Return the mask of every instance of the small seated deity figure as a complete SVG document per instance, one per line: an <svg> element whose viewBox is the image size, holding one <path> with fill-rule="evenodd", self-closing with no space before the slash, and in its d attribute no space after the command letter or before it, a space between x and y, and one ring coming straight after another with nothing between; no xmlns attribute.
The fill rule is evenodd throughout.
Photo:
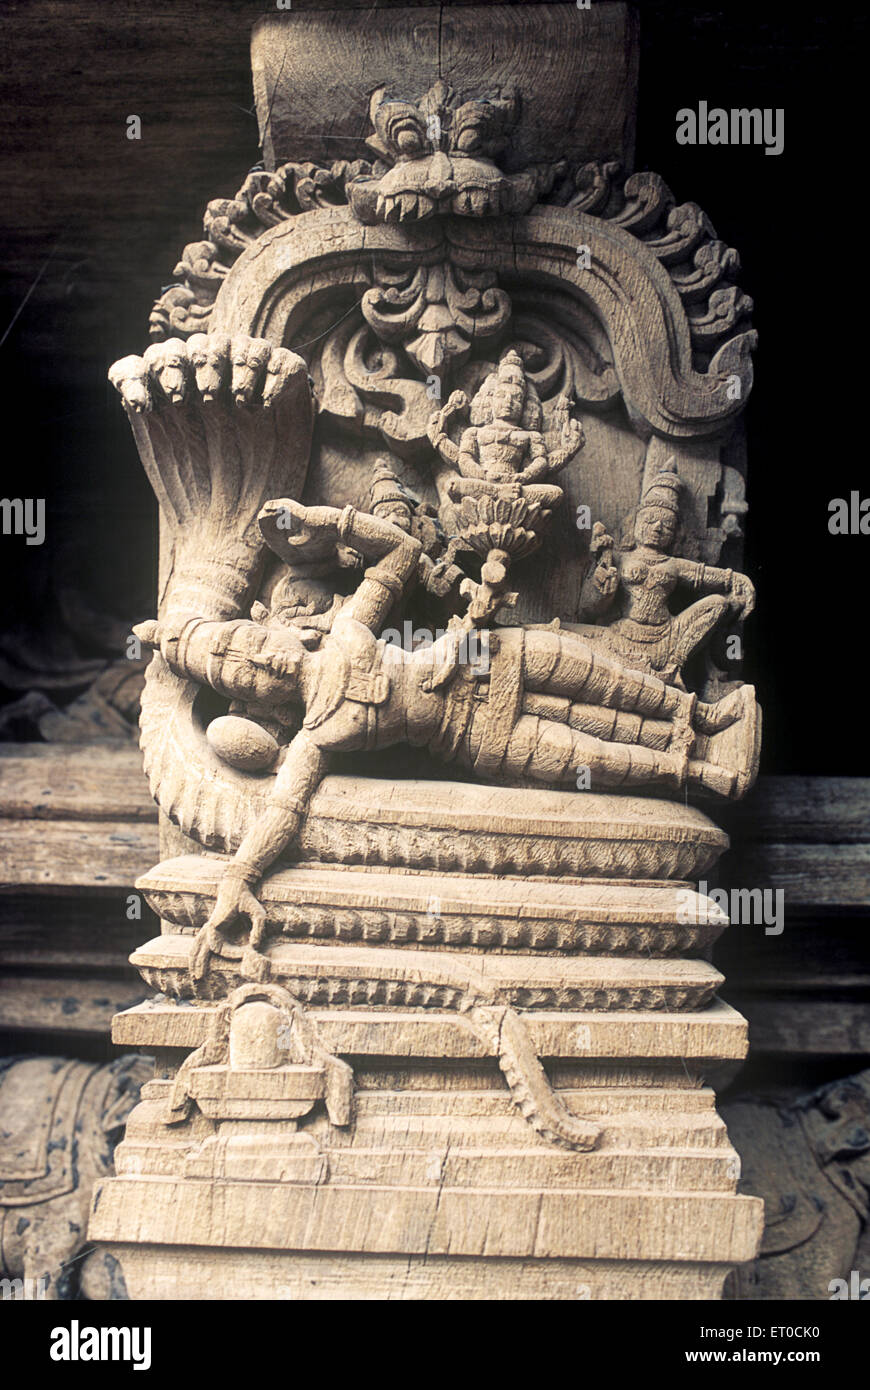
<svg viewBox="0 0 870 1390"><path fill-rule="evenodd" d="M453 501L471 495L522 497L551 507L561 499L561 490L542 481L563 468L585 443L581 422L571 418L572 401L566 396L560 396L555 410L561 425L561 446L550 450L542 433L543 411L536 390L528 380L521 356L511 349L502 356L497 369L486 378L470 404L464 391L454 392L441 410L432 414L427 431L433 446L447 464L458 470L460 477L451 481L447 490ZM446 428L452 418L470 411L470 425L464 431L458 446L450 438Z"/></svg>
<svg viewBox="0 0 870 1390"><path fill-rule="evenodd" d="M614 540L598 522L593 529L590 550L596 561L580 592L583 616L600 620L616 607L618 616L604 626L565 624L592 642L599 642L637 669L655 674L666 683L682 685L681 668L729 612L744 619L754 608L755 590L747 575L674 555L682 484L672 460L668 461L646 487L637 513L631 547L614 556ZM676 616L671 613L667 602L678 586L687 586L705 595Z"/></svg>

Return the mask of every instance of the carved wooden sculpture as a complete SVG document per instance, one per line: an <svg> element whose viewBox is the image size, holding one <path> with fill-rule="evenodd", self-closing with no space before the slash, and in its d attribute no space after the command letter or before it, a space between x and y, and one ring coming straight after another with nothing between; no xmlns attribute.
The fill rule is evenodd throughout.
<svg viewBox="0 0 870 1390"><path fill-rule="evenodd" d="M302 106L318 102L299 54L329 51L355 12L279 16L258 25L253 47L266 149L293 157L251 174L235 200L214 203L151 320L155 344L111 369L162 510L163 560L159 616L136 630L154 653L142 705L142 745L153 792L167 818L166 859L139 882L165 927L132 958L160 996L116 1020L116 1038L157 1053L159 1064L93 1215L92 1230L120 1262L132 1296L710 1297L758 1245L761 1204L735 1194L739 1166L702 1077L713 1064L744 1055L744 1022L714 996L720 977L703 957L726 918L704 898L687 924L679 900L728 842L686 796L741 797L757 773L760 718L754 691L726 671L714 639L752 609L752 584L719 560L731 530L723 511L730 437L751 384L749 302L730 279L738 263L696 204L677 205L660 178L620 172L614 130L628 127L634 32L622 6L460 9L447 37L415 9L417 55L401 73L383 73L388 19L378 11L368 32L371 159L319 161L327 113L302 144L286 101L285 66ZM516 38L539 21L613 71L611 97L623 116L582 149L583 99L566 132L540 102L541 65L510 65ZM486 69L459 51L470 23L495 26ZM559 82L595 84L591 73L557 71L551 113L558 112ZM678 584L699 595L680 614L669 606ZM328 130L351 137L353 108Z"/></svg>
<svg viewBox="0 0 870 1390"><path fill-rule="evenodd" d="M870 1288L862 1273L866 1266L870 1212L870 1072L865 1070L786 1101L743 1096L727 1106L727 1123L746 1160L739 1189L764 1198L765 1230L757 1261L738 1268L729 1280L731 1298L783 1300L866 1299Z"/></svg>
<svg viewBox="0 0 870 1390"><path fill-rule="evenodd" d="M5 1120L0 1135L0 1273L4 1297L68 1300L80 1297L100 1300L124 1295L116 1261L105 1251L87 1251L87 1223L93 1190L113 1169L113 1150L143 1084L152 1072L147 1059L132 1055L104 1066L58 1057L7 1057L0 1062L0 1096Z"/></svg>

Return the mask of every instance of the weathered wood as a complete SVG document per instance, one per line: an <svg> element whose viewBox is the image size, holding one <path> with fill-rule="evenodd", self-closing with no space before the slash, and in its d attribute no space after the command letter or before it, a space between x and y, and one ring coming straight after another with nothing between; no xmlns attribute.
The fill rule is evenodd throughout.
<svg viewBox="0 0 870 1390"><path fill-rule="evenodd" d="M150 868L158 852L156 831L144 824L102 819L94 823L85 816L60 820L0 820L1 890L20 884L51 891L112 888L127 885ZM717 879L724 885L781 889L785 894L785 907L789 914L865 907L870 899L870 846L863 844L813 844L790 841L784 844L737 845L721 866ZM85 846L88 856L103 855L100 866L84 857Z"/></svg>
<svg viewBox="0 0 870 1390"><path fill-rule="evenodd" d="M761 842L736 848L721 862L720 878L724 886L759 887L783 892L785 909L788 914L805 914L867 907L870 902L870 844L813 844L790 841L782 844Z"/></svg>
<svg viewBox="0 0 870 1390"><path fill-rule="evenodd" d="M52 817L96 819L153 819L157 816L142 772L140 752L135 748L39 743L0 744L0 817ZM835 845L870 842L870 778L840 777L762 776L745 801L720 813L719 820L730 824L735 844L766 842Z"/></svg>
<svg viewBox="0 0 870 1390"><path fill-rule="evenodd" d="M763 924L733 925L716 941L715 962L733 985L739 982L740 987L773 992L784 990L805 994L824 989L870 987L870 922L865 915L856 915L792 920L786 916L783 932L767 934Z"/></svg>
<svg viewBox="0 0 870 1390"><path fill-rule="evenodd" d="M757 994L726 990L729 1001L748 1019L751 1054L755 1057L761 1054L786 1055L797 1057L819 1055L870 1056L870 1004L860 999L830 999L801 995L791 998L769 994Z"/></svg>
<svg viewBox="0 0 870 1390"><path fill-rule="evenodd" d="M0 818L9 819L112 821L157 821L157 810L149 793L138 749L98 745L14 744L0 744Z"/></svg>
<svg viewBox="0 0 870 1390"><path fill-rule="evenodd" d="M758 773L761 723L753 687L690 674L692 657L753 611L753 582L720 555L742 510L742 483L722 452L752 384L750 302L730 279L737 263L695 204L680 208L658 175L625 176L632 138L634 25L624 7L559 5L268 15L254 34L255 90L266 158L230 202L213 202L152 317L153 346L109 369L162 511L160 611L134 631L156 654L142 693L140 740L150 785L163 813L205 852L163 861L142 880L153 907L174 924L132 957L149 985L192 1006L128 1015L132 1038L153 1040L164 1076L132 1121L110 1200L98 1203L92 1235L133 1245L134 1296L155 1292L175 1239L221 1253L230 1232L240 1289L251 1289L265 1198L286 1230L317 1206L287 1265L324 1247L339 1254L345 1292L359 1292L352 1263L373 1254L619 1259L625 1290L663 1288L664 1265L740 1260L755 1246L760 1210L736 1194L737 1163L712 1109L687 1128L673 1104L675 1065L720 1014L717 970L699 956L711 914L685 882L711 870L725 839L682 794L739 800ZM557 1083L606 1034L617 1066L642 1035L656 1116L629 1117L627 1101ZM366 1041L383 1106L372 1124L353 1112L354 1058ZM472 1042L483 1050L482 1097L458 1099L449 1058ZM206 1002L218 1004L202 1047L180 1060L177 1039ZM393 622L439 621L430 641L393 641ZM223 1226L196 1204L220 1180ZM565 1194L600 1187L594 1219ZM323 1005L348 1027L342 1046L329 1042ZM418 1073L396 1100L387 1087L398 1068ZM421 1165L420 1144L464 1152ZM492 1292L507 1297L503 1270L492 1264ZM238 1123L211 1139L199 1121ZM438 1113L412 1107L432 1087ZM708 1199L697 1228L689 1193ZM695 1293L707 1296L711 1281L696 1268ZM656 1261L638 1281L627 1267Z"/></svg>
<svg viewBox="0 0 870 1390"><path fill-rule="evenodd" d="M48 162L39 158L38 140L33 139L35 122L34 115L38 118L42 108L47 107L43 94L36 90L27 97L32 104L28 109L31 118L19 121L28 150L29 161L28 168L33 172L20 180L22 206L38 208L38 220L47 227L64 226L64 219L52 215L52 198L57 198L56 189L76 184L76 195L93 206L100 205L100 213L105 224L104 233L112 247L111 256L104 261L100 254L96 243L85 243L88 255L93 255L101 276L105 274L107 283L113 283L109 260L115 267L115 284L119 276L127 273L125 258L135 260L138 270L140 286L145 284L148 277L146 266L144 235L142 228L146 225L146 221L141 215L143 195L139 192L140 201L139 208L135 206L137 188L151 190L151 181L143 175L143 169L148 173L142 159L132 166L130 159L115 161L123 168L119 178L119 186L126 186L129 197L120 201L128 210L128 221L135 229L133 237L119 235L119 228L124 229L111 211L112 200L110 196L89 199L87 188L82 189L78 180L58 178L53 170L49 173L46 167ZM715 1209L722 1210L721 1204L714 1200L708 1204L710 1210L690 1204L684 1208L674 1204L670 1206L649 1200L646 1192L636 1205L626 1205L616 1213L617 1218L609 1227L605 1216L601 1216L593 1209L574 1212L575 1222L578 1215L583 1217L584 1240L591 1240L589 1232L600 1218L601 1248L596 1246L593 1253L600 1255L601 1249L617 1256L615 1263L623 1262L623 1281L613 1280L609 1285L604 1281L595 1284L596 1291L609 1289L610 1295L639 1296L644 1284L643 1271L636 1275L630 1267L630 1260L626 1260L626 1246L623 1240L623 1231L613 1231L621 1223L623 1230L630 1233L635 1225L643 1225L644 1238L652 1239L657 1235L664 1236L654 1252L658 1257L682 1259L692 1256L699 1259L712 1251L715 1258L721 1257L724 1242L704 1245L703 1234L716 1224L713 1214ZM813 905L813 890L824 894L838 905L847 904L854 907L860 899L867 877L862 854L846 859L842 858L826 880L816 872L818 863L805 853L805 847L809 844L820 846L827 855L829 831L819 827L809 814L804 824L784 828L781 838L773 837L773 856L740 859L739 853L735 858L737 882L787 884L789 910L794 912ZM524 1204L525 1199L510 1209L510 1216L515 1220L518 1242L522 1232L533 1232L534 1240L525 1245L511 1243L513 1232L508 1230L506 1238L499 1225L499 1214L494 1210L475 1211L467 1221L463 1212L459 1222L451 1214L451 1204L456 1205L452 1198L445 1203L442 1222L439 1226L433 1216L429 1223L429 1229L433 1236L431 1247L435 1262L439 1257L438 1253L442 1248L439 1241L452 1251L459 1250L476 1259L477 1249L487 1243L489 1249L503 1253L505 1249L521 1251L527 1254L552 1256L555 1249L558 1253L560 1234L553 1243L552 1231L570 1231L572 1227L571 1214L560 1207L548 1197L533 1215ZM121 27L122 41L116 45L122 51L136 51L135 61L125 76L140 80L144 89L148 87L147 78L149 73L154 75L165 58L164 47L167 41L170 50L180 51L179 39L186 41L188 32L194 27L197 18L192 7L187 4L176 8L175 14L158 25L149 24L146 29L147 40L144 45L130 44L125 41L124 35L129 35L129 7L122 4L112 21ZM371 1244L354 1245L351 1250L382 1249L378 1242L384 1232L383 1238L401 1242L397 1246L404 1252L407 1246L400 1244L419 1216L426 1216L425 1202L420 1208L409 1209L398 1202L394 1208L386 1213L382 1223L378 1221L378 1211L369 1213L374 1231ZM693 1166L689 1159L684 1155L675 1156L673 1164L669 1169L667 1156L646 1154L631 1150L631 1162L638 1164L634 1172L644 1170L650 1177L650 1184L654 1173L657 1182L667 1185L668 1172L675 1179L690 1186L687 1170ZM708 1272L705 1276L701 1269L689 1268L688 1273L690 1277L683 1280L681 1287L675 1269L672 1265L666 1269L660 1266L657 1276L661 1281L659 1288L667 1288L673 1296L685 1296L693 1291L696 1297L709 1293L715 1296L715 1281ZM77 799L74 793L64 801L63 797L46 811L45 802L33 801L27 815L46 819L45 823L51 826L51 835L68 835L68 823L78 818ZM256 1207L259 1200L260 1208L257 1212L245 1210L243 1200L227 1200L228 1223L237 1222L234 1230L249 1234L262 1228L262 1199L265 1189L262 1185L251 1196L251 1208ZM437 18L437 34L439 65L438 75L441 76L442 41L447 70L446 75L453 79L455 75L451 61L451 45L457 41L457 32L463 28L463 20L459 21L455 28L451 28L449 11L439 7ZM564 566L561 578L551 583L549 590L542 585L540 590L542 611L540 615L544 620L550 615L546 605L553 596L558 596L557 608L562 612L567 601L576 591L573 574ZM196 1287L208 1293L210 1284L210 1275L217 1281L226 1279L228 1285L233 1288L232 1269L218 1267L219 1253L213 1251L214 1260L211 1268L207 1259L200 1258L191 1263L190 1269L195 1268ZM100 161L89 158L82 141L74 139L67 141L63 151L67 165L74 164L83 170L83 176L87 181L89 169L100 168ZM610 1157L605 1153L597 1155L592 1162L598 1166L595 1171L602 1171L611 1184L632 1179L624 1154L621 1160L611 1162ZM358 1207L349 1201L344 1207L340 1200L334 1200L333 1192L328 1192L325 1204L327 1209L332 1201L338 1213L333 1219L344 1237L355 1229ZM612 484L613 510L621 515L633 504L634 499L631 495L631 487L621 480ZM219 74L222 68L221 56L223 39L220 23L215 23L212 27L209 46L213 80L216 69ZM715 1168L715 1182L730 1181L731 1176L727 1168L728 1160L724 1152L710 1156L711 1190L715 1184L712 1175ZM185 180L189 177L196 179L196 145L191 143L187 148L193 152L193 157L171 164L176 171L174 177ZM568 1287L568 1276L553 1264L551 1268L554 1296L573 1297L575 1292ZM449 1287L450 1277L459 1277L461 1270L452 1266L440 1286L436 1274L428 1285L421 1281L425 1296L434 1296ZM464 68L467 81L477 74L482 50L485 58L485 44L481 48L476 44L465 44L472 49ZM686 474L690 473L693 465L698 469L694 481L702 481L705 470L712 456L705 459L680 457L680 468ZM164 1251L164 1269L181 1270L178 1287L185 1292L185 1251L181 1251L180 1261ZM164 1201L161 1213L165 1218L165 1225L177 1239L178 1229L173 1226L174 1193L168 1196L164 1193ZM364 53L368 47L368 32L369 16L365 15L359 29L352 22L349 26L360 40L356 46ZM678 1249L673 1243L674 1227L687 1223L692 1224L692 1238ZM498 1161L502 1164L499 1176L504 1180L512 1180L522 1175L521 1166L513 1167L513 1160L505 1158ZM351 115L356 120L354 102L358 103L369 94L366 90L352 92L349 101L337 103L340 109L340 118L348 108ZM80 61L81 48L73 41L67 45L70 51L68 60L73 78L73 86L78 86L76 75L78 71L73 65ZM197 105L201 115L203 109L201 97L197 98L194 92L185 91L183 97L185 119ZM31 283L32 273L23 274L22 269L22 258L11 257L13 272L25 286ZM336 104L334 90L330 93L328 80L315 74L316 89L332 100L334 109ZM16 234L22 245L34 244L38 241L32 234L32 227L20 228L16 226ZM624 466L626 462L633 467L639 462L639 458L632 455L629 448L612 451ZM518 1273L515 1279L506 1276L503 1291L522 1293L522 1279ZM306 1278L316 1278L322 1273L315 1258L311 1258L302 1277L302 1286ZM847 835L844 841L863 849L866 843L866 839L858 827L852 835ZM529 1165L528 1171L539 1172L546 1164L539 1151L528 1159ZM280 1283L285 1266L270 1271L268 1287L280 1289ZM368 1271L359 1271L359 1284L351 1286L371 1293L371 1284L366 1288L366 1278L373 1278L370 1266ZM476 1268L480 1278L473 1292L474 1297L486 1292L485 1275L482 1266ZM105 120L101 128L93 130L92 140L102 145L107 144ZM58 255L58 262L63 261L64 270L75 262L75 254L68 254L65 246ZM323 1221L323 1213L318 1210L317 1219L312 1221L305 1231L311 1234L315 1244L318 1238L317 1220ZM340 487L344 486L345 477L350 478L354 486L353 468L348 466L347 470L339 469L337 480ZM235 1159L225 1154L226 1166L222 1176L229 1175L233 1160L243 1166L247 1160L244 1155ZM411 1245L411 1252L406 1261L394 1260L395 1266L405 1264L406 1274L410 1275L412 1265L416 1259ZM416 54L412 54L412 61L402 68L405 82L413 77ZM126 822L127 818L124 813L109 816L101 815L96 819L106 820L110 823ZM232 23L236 25L243 11L241 6L230 5L227 10L232 16ZM304 1225L304 1213L305 1197L297 1202L293 1215L302 1218L299 1225ZM420 32L432 32L432 15L422 18L419 25ZM605 63L592 62L592 81L605 72ZM516 44L517 53L522 63L527 51L533 50L534 45L530 44L525 47ZM249 1263L249 1271L253 1274L256 1266L256 1278L260 1276L261 1266L257 1264L257 1257L252 1257ZM173 119L169 118L163 129L173 127L173 133L185 124ZM855 974L842 973L834 977L842 983L854 980ZM199 1154L195 1161L202 1163L202 1174L207 1172L208 1156ZM571 122L565 118L565 110L570 117L570 107L562 103L566 134L571 128ZM373 61L367 61L366 72L368 76L376 76L377 70ZM106 115L106 97L101 93L98 114ZM15 72L23 66L16 60L19 55L15 55L9 65L9 70ZM31 15L38 14L42 20L42 8L38 3L28 8ZM730 1248L735 1258L739 1256L741 1241L737 1239ZM600 508L601 497L594 494L597 483L593 481L592 492L597 512ZM442 1167L438 1195L435 1199L436 1212L445 1171L454 1172ZM591 130L594 123L586 112L583 132ZM208 192L230 192L234 184L224 187L209 188ZM169 279L171 258L163 262L166 268L161 278ZM635 1253L648 1254L648 1247L641 1243L633 1249ZM153 1200L154 1187L143 1198L146 1208ZM601 1279L601 1269L595 1269L589 1274L593 1282ZM382 1048L386 1049L392 1044L385 1031L381 1041ZM39 24L33 27L28 19L23 22L27 32L41 28ZM341 64L340 79L344 79L351 65ZM785 971L786 982L791 988L796 983L794 977ZM115 1208L127 1216L123 1201L115 1201ZM74 19L80 12L80 7L76 3L69 9ZM51 111L51 139L55 139L55 118ZM600 99L592 115L597 117L603 110ZM596 21L600 13L605 15L608 7L598 6L596 10ZM194 195L186 185L182 193L186 200ZM215 85L221 93L221 100L227 88L218 81ZM657 1019L651 1025L652 1036L658 1036ZM395 15L395 25L397 29L401 27L402 15ZM663 460L650 457L649 464L659 466ZM751 1244L748 1231L744 1230L744 1246ZM98 335L83 335L86 343L97 339ZM402 1228L400 1236L390 1233L397 1225ZM655 375L659 363L654 357L651 364ZM84 84L88 84L90 70L86 65ZM559 62L552 62L554 82ZM271 107L273 93L267 91L267 104ZM574 6L559 7L562 16ZM164 1136L166 1131L155 1126L155 1133ZM546 15L536 20L539 26L546 22ZM91 32L88 32L87 49L92 46ZM590 426L590 440L594 438L595 424ZM83 29L88 30L89 16L85 16ZM299 8L304 10L308 7L304 0L300 0ZM291 100L290 110L293 117L298 117ZM700 499L702 512L707 499L703 495ZM454 1156L449 1160L455 1167L460 1163ZM603 448L600 456L607 457L609 452L607 448ZM780 944L785 948L791 948L791 940ZM338 504L356 499L341 497ZM579 56L582 64L588 55L581 52ZM538 93L532 90L532 104L537 99ZM630 277L625 277L619 282L624 285L629 282ZM132 1175L136 1171L132 1162L128 1170ZM598 154L606 154L603 147L594 151ZM848 876L848 882L844 884L842 878L843 872ZM38 89L41 84L37 81L29 85ZM572 51L569 56L576 61L578 55ZM748 1208L744 1205L743 1214L748 1218ZM696 323L703 314L694 313ZM861 1034L852 1029L853 1034L860 1040ZM572 507L576 497L569 493ZM342 9L346 6L340 0L337 8ZM125 146L125 152L129 155L134 151ZM110 93L108 99L109 107L114 98ZM59 816L56 827L51 818ZM396 1117L401 1116L401 1108L397 1107ZM545 1157L548 1161L554 1156L548 1152ZM508 150L508 159L512 158L514 151ZM402 1171L410 1171L413 1161L409 1160L408 1169ZM38 324L43 320L36 314L35 319ZM60 877L65 881L64 875L69 871L63 870ZM198 1213L194 1213L193 1222L195 1226ZM542 83L542 91L546 93L546 83ZM375 23L379 20L374 6ZM213 142L225 147L220 139ZM353 464L359 463L354 452ZM648 1289L650 1272L646 1271ZM188 1293L192 1286L189 1281L186 1288ZM104 89L108 93L111 84L107 84ZM254 1177L262 1178L262 1173L255 1173ZM766 867L769 859L774 868ZM101 126L98 121L91 123L96 127ZM711 498L713 494L707 489L707 497ZM91 155L95 146L93 142L90 146ZM400 1280L402 1276L399 1271L395 1277ZM307 71L301 74L303 79L307 77ZM703 486L695 490L704 493ZM360 1161L365 1163L365 1156L361 1155ZM659 1223L665 1228L663 1233L659 1228ZM574 1272L575 1278L579 1270L575 1266ZM364 89L364 82L356 84ZM148 118L146 112L146 129L148 129ZM234 1195L237 1199L239 1194L236 1188ZM155 149L152 143L149 155ZM702 330L710 325L701 324ZM308 337L307 331L299 336ZM667 1130L667 1120L662 1127ZM662 1206L667 1207L662 1216ZM352 7L354 0L347 0ZM610 480L603 491L610 487ZM460 52L460 60L466 56ZM70 123L70 128L74 130L74 123ZM155 162L152 155L152 171ZM542 1239L538 1246L538 1234ZM431 1245L427 1239L427 1251ZM519 138L516 148L521 147ZM394 1245L389 1245L387 1249L392 1250ZM261 1220L260 1226L254 1216ZM70 151L74 156L70 162ZM379 1176L386 1175L384 1169ZM301 1284L295 1291L301 1291ZM611 1041L616 1045L615 1036ZM515 1185L522 1187L521 1181ZM394 1259L389 1254L386 1259ZM147 1182L141 1185L148 1188ZM234 230L231 225L230 236ZM548 1223L550 1229L548 1242ZM364 41L360 36L365 33ZM295 1191L291 1196L295 1200ZM531 1269L522 1273L531 1273ZM377 448L381 447L378 439ZM10 108L16 107L12 102ZM113 127L109 125L109 133ZM349 152L355 153L355 148ZM683 1221L679 1219L682 1213ZM345 1293L348 1287L345 1283Z"/></svg>
<svg viewBox="0 0 870 1390"><path fill-rule="evenodd" d="M264 15L255 28L252 44L253 78L267 168L305 149L309 158L358 159L367 155L359 134L365 127L369 96L381 84L398 82L403 94L424 92L441 78L463 91L477 89L489 92L514 84L520 91L529 115L508 156L517 164L552 158L551 113L555 106L561 113L560 154L581 163L604 153L630 167L633 161L634 91L637 75L637 25L627 4L598 4L580 19L577 7L564 4L543 5L530 26L521 5L458 6L447 18L440 7L394 9L387 34L371 21L371 10L349 8L300 12L288 26L280 14ZM548 70L546 88L539 82L542 65Z"/></svg>
<svg viewBox="0 0 870 1390"><path fill-rule="evenodd" d="M148 992L140 982L103 975L40 975L32 977L5 974L0 980L0 1029L65 1034L82 1033L108 1035L113 1017L117 1012L136 1005Z"/></svg>
<svg viewBox="0 0 870 1390"><path fill-rule="evenodd" d="M746 1021L728 1004L719 999L701 1013L640 1013L626 1017L590 1010L579 1028L575 1018L553 1011L532 1011L528 1024L538 1053L547 1058L568 1056L597 1062L616 1057L633 1061L687 1059L695 1068L709 1060L740 1060L745 1054ZM398 1051L405 1060L400 1065L417 1066L415 1058L484 1058L488 1047L459 1014L439 1011L401 1011L362 1008L349 1010L317 1009L312 1013L328 1047L335 1053L364 1057L373 1065L383 1053L394 1028L399 1027ZM145 1048L191 1049L203 1044L215 1009L211 1004L151 999L113 1021L113 1042L131 1048L138 1037ZM686 1085L695 1085L677 1065ZM655 1072L647 1079L654 1089Z"/></svg>
<svg viewBox="0 0 870 1390"><path fill-rule="evenodd" d="M740 806L722 816L723 822L732 822L735 843L756 843L760 841L832 844L858 843L870 841L870 777L850 777L766 776L762 777Z"/></svg>
<svg viewBox="0 0 870 1390"><path fill-rule="evenodd" d="M51 822L2 820L0 824L0 892L26 889L47 893L116 893L119 889L132 887L136 877L158 852L157 826L119 821L56 820Z"/></svg>
<svg viewBox="0 0 870 1390"><path fill-rule="evenodd" d="M469 1000L483 998L525 1009L608 1010L627 1012L698 1010L709 1004L723 979L706 961L602 956L484 952L477 955L344 945L337 950L328 945L279 943L271 949L271 977L278 983L285 978L297 997L316 1004L412 1004L425 1009L469 1008ZM132 960L149 984L174 997L192 997L187 965L195 943L191 934L164 934L142 945ZM244 983L244 968L235 963L219 961L209 987L209 997L223 997Z"/></svg>
<svg viewBox="0 0 870 1390"><path fill-rule="evenodd" d="M128 957L141 941L143 933L159 927L142 895L136 894L133 903L127 887L111 897L97 898L89 895L70 898L37 894L5 897L0 902L0 968L9 970L108 969L117 973L127 967ZM136 973L129 967L129 979L136 979Z"/></svg>
<svg viewBox="0 0 870 1390"><path fill-rule="evenodd" d="M718 879L725 887L758 887L783 891L785 912L791 917L867 907L870 902L870 778L845 778L763 777L744 803L722 817L732 836L732 848L719 864Z"/></svg>
<svg viewBox="0 0 870 1390"><path fill-rule="evenodd" d="M111 1173L114 1143L151 1069L146 1059L133 1056L100 1066L55 1056L39 1057L26 1055L4 1061L0 1078L0 1274L36 1282L38 1291L24 1294L31 1298L111 1297L111 1275L98 1255L89 1257L86 1247L88 1214L94 1186Z"/></svg>

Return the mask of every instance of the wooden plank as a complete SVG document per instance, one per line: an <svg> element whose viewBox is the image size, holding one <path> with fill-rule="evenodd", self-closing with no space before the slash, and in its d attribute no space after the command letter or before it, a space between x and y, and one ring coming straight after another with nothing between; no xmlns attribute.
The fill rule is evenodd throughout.
<svg viewBox="0 0 870 1390"><path fill-rule="evenodd" d="M129 979L100 976L47 975L30 978L7 975L0 977L0 1029L63 1033L96 1033L108 1035L112 1017L142 1001L149 992L132 971Z"/></svg>
<svg viewBox="0 0 870 1390"><path fill-rule="evenodd" d="M735 847L724 857L718 869L719 880L723 886L782 890L786 914L813 912L843 908L866 908L870 902L870 844L817 844L789 842L785 843L762 843Z"/></svg>
<svg viewBox="0 0 870 1390"><path fill-rule="evenodd" d="M0 968L97 969L125 970L130 955L146 937L159 931L159 923L142 896L138 895L142 918L128 919L128 892L124 890L111 898L79 898L67 899L38 895L3 898L0 914Z"/></svg>
<svg viewBox="0 0 870 1390"><path fill-rule="evenodd" d="M111 893L126 888L131 891L135 879L155 863L159 856L157 825L110 821L88 822L79 820L37 821L0 820L0 892L26 890L47 893Z"/></svg>
<svg viewBox="0 0 870 1390"><path fill-rule="evenodd" d="M761 778L744 802L713 818L725 825L736 842L763 841L829 844L861 843L870 840L870 777L822 777L772 776Z"/></svg>
<svg viewBox="0 0 870 1390"><path fill-rule="evenodd" d="M842 919L819 919L794 925L788 922L780 936L765 936L763 927L730 927L716 942L713 958L715 965L725 976L730 989L784 991L804 993L836 989L870 989L870 921L863 916Z"/></svg>
<svg viewBox="0 0 870 1390"><path fill-rule="evenodd" d="M730 1004L747 1018L749 1025L750 1056L756 1057L760 1054L870 1056L870 1001L796 997L791 999L771 995L733 992L726 987L724 992Z"/></svg>
<svg viewBox="0 0 870 1390"><path fill-rule="evenodd" d="M142 767L142 756L137 747L109 749L101 745L60 745L35 743L0 745L0 818L148 821L157 821L157 807L150 795Z"/></svg>

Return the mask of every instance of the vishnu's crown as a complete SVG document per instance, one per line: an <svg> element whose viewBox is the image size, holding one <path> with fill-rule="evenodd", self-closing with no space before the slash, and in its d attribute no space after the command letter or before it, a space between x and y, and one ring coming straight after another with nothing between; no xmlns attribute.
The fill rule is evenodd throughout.
<svg viewBox="0 0 870 1390"><path fill-rule="evenodd" d="M502 356L498 366L497 375L499 380L524 389L526 384L526 377L522 357L514 350L510 350Z"/></svg>

